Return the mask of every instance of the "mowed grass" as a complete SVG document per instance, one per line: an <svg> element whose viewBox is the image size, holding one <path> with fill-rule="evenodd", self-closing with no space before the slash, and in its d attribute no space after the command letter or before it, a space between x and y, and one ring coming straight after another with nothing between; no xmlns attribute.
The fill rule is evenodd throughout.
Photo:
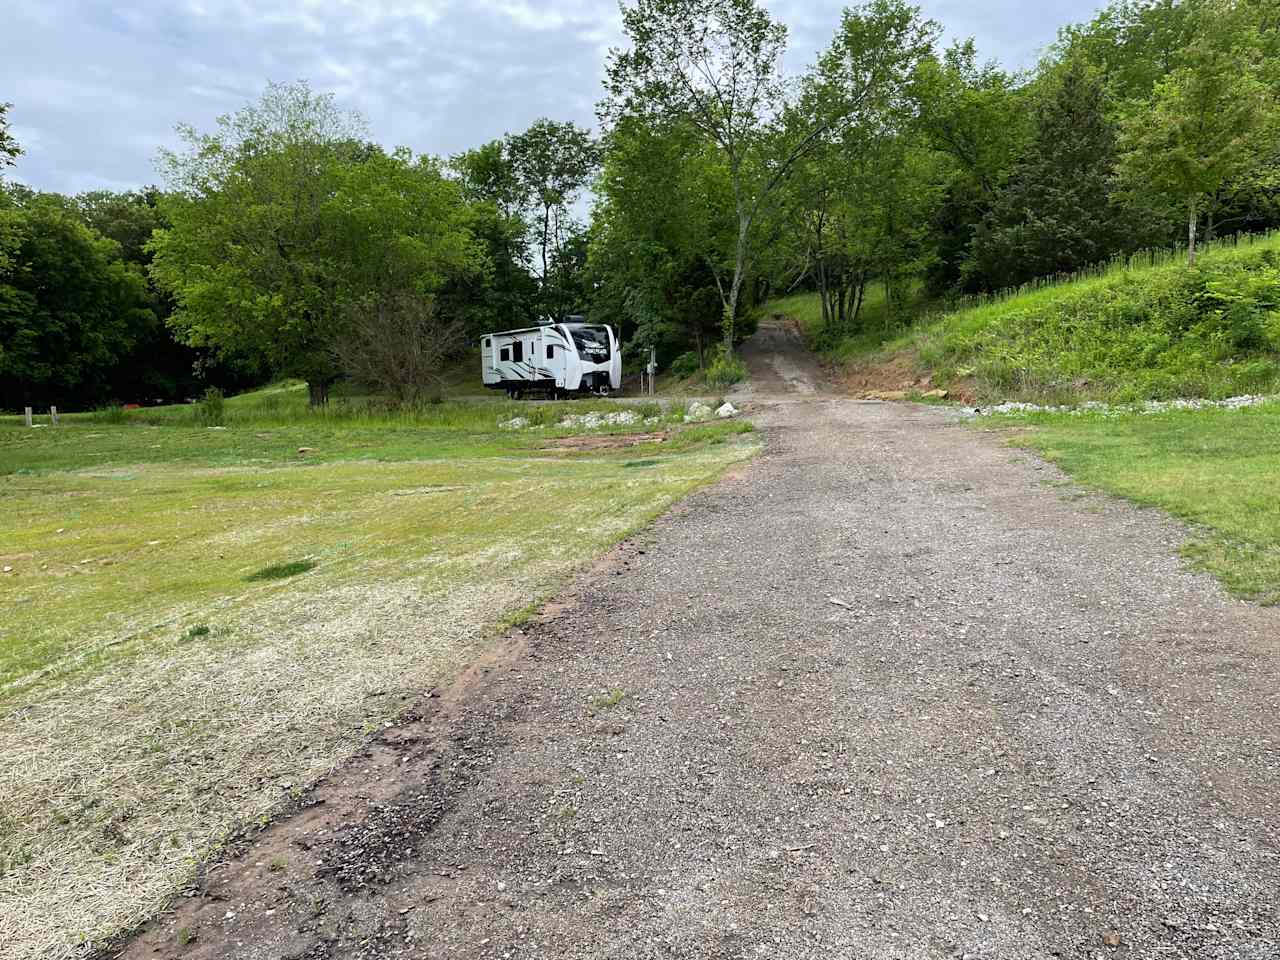
<svg viewBox="0 0 1280 960"><path fill-rule="evenodd" d="M679 424L681 409L645 410L663 422L629 429L667 432L668 441L634 447L565 449L556 438L583 431L555 426L566 412L623 408L599 404L445 403L403 416L355 404L317 415L305 410L305 394L290 386L228 401L225 430L197 427L190 407L134 412L119 424L91 415L65 418L58 428L0 424L0 688L0 939L16 958L71 957L154 911L231 832L269 813L338 762L424 690L461 666L474 645L520 617L590 559L756 449L746 423ZM542 428L507 431L498 426L516 414Z"/></svg>
<svg viewBox="0 0 1280 960"><path fill-rule="evenodd" d="M1197 532L1183 551L1194 565L1215 575L1233 595L1267 604L1280 604L1280 401L1236 411L1218 409L1147 414L1039 414L1005 421L1031 424L1033 429L1014 440L1056 463L1080 482L1163 510L1195 525Z"/></svg>

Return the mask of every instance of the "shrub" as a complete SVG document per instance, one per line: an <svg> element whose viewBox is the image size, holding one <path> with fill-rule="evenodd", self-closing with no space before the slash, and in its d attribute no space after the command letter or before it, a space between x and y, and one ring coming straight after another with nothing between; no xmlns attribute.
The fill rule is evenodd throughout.
<svg viewBox="0 0 1280 960"><path fill-rule="evenodd" d="M697 373L702 368L697 352L689 351L678 356L670 365L669 370L673 375L683 378L689 377Z"/></svg>
<svg viewBox="0 0 1280 960"><path fill-rule="evenodd" d="M207 427L222 426L224 421L224 395L220 389L211 387L206 390L203 396L196 405L196 418L198 424Z"/></svg>
<svg viewBox="0 0 1280 960"><path fill-rule="evenodd" d="M112 404L94 412L93 421L97 423L110 424L123 424L128 422L128 416L122 405L116 404Z"/></svg>
<svg viewBox="0 0 1280 960"><path fill-rule="evenodd" d="M706 372L707 383L714 386L726 387L740 382L746 378L747 373L745 365L737 357L721 355L708 368Z"/></svg>

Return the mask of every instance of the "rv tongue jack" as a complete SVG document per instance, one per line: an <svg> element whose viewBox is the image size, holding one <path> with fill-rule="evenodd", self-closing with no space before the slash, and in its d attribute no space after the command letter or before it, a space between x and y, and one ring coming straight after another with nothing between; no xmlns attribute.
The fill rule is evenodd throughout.
<svg viewBox="0 0 1280 960"><path fill-rule="evenodd" d="M506 391L508 395L518 399L531 394L551 397L593 395L604 396L621 387L621 356L616 334L612 327L578 322L567 322L488 334L481 338L482 377L485 387Z"/></svg>

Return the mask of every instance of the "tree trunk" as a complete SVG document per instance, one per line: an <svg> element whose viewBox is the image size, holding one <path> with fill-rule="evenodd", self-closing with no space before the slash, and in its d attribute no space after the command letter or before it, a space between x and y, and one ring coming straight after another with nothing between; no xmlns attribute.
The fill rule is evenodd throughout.
<svg viewBox="0 0 1280 960"><path fill-rule="evenodd" d="M859 320L861 311L865 297L866 283L866 270L860 272L856 281L852 318L852 323L855 327Z"/></svg>
<svg viewBox="0 0 1280 960"><path fill-rule="evenodd" d="M1196 264L1197 252L1196 246L1197 236L1198 210L1197 199L1193 197L1189 203L1188 234L1188 266L1193 268Z"/></svg>
<svg viewBox="0 0 1280 960"><path fill-rule="evenodd" d="M747 242L751 221L749 215L740 215L739 235L735 255L735 268L728 298L725 304L724 327L724 353L726 357L732 357L734 350L734 338L737 307L742 284L744 278Z"/></svg>
<svg viewBox="0 0 1280 960"><path fill-rule="evenodd" d="M329 388L332 382L329 378L308 380L307 384L309 393L309 404L311 408L319 408L325 406L328 400Z"/></svg>

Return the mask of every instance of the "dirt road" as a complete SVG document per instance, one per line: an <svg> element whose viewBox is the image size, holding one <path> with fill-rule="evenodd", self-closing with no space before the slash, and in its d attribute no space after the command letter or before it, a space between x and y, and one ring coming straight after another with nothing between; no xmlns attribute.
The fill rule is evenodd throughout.
<svg viewBox="0 0 1280 960"><path fill-rule="evenodd" d="M792 377L783 361L769 397L760 376L749 396L768 439L766 453L738 475L696 496L584 578L543 620L510 637L452 690L424 700L421 719L391 730L314 797L322 802L270 829L237 860L211 871L178 910L129 945L127 957L772 958L1126 957L1273 958L1280 956L1280 613L1228 599L1210 578L1185 571L1175 553L1185 531L1151 511L1073 491L1054 470L954 422L943 410L842 400L820 393L811 373Z"/></svg>

